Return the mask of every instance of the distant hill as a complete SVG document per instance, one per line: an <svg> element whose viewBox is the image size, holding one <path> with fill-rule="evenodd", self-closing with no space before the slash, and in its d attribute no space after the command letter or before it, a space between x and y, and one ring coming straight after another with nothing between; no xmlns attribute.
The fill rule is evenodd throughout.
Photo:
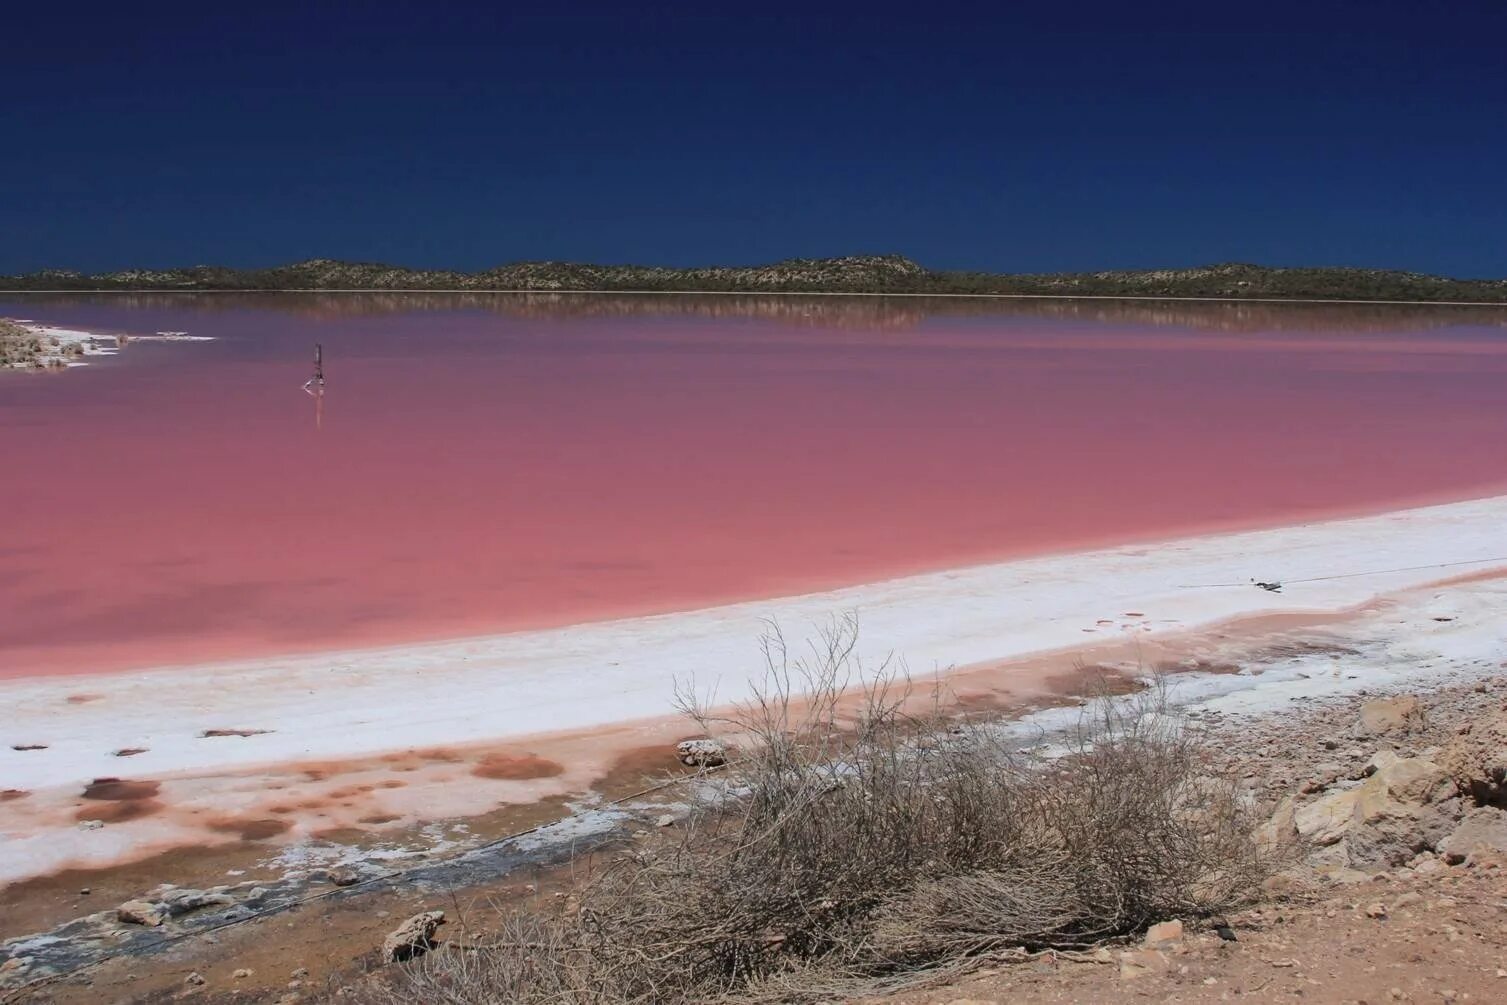
<svg viewBox="0 0 1507 1005"><path fill-rule="evenodd" d="M1270 268L1241 263L1183 269L1044 274L1001 274L930 270L899 255L787 260L759 266L681 268L541 262L514 263L479 272L411 269L397 266L318 259L264 269L237 269L209 266L162 270L127 270L93 275L55 270L0 278L0 290L186 290L417 290L642 291L1023 294L1029 295L1334 299L1507 302L1507 280L1463 280L1402 271L1349 268Z"/></svg>

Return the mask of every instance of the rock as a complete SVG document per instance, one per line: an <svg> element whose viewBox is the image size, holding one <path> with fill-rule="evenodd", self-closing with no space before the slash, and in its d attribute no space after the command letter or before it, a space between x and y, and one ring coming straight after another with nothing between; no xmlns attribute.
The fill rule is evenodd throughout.
<svg viewBox="0 0 1507 1005"><path fill-rule="evenodd" d="M1392 734L1403 734L1423 731L1427 726L1427 718L1422 703L1416 696L1404 695L1395 697L1374 699L1366 702L1361 706L1359 717L1351 730L1352 735L1363 738Z"/></svg>
<svg viewBox="0 0 1507 1005"><path fill-rule="evenodd" d="M198 972L190 972L185 979L185 983L190 986L202 986L206 983L206 979Z"/></svg>
<svg viewBox="0 0 1507 1005"><path fill-rule="evenodd" d="M1290 845L1300 835L1295 821L1295 799L1291 796L1286 796L1278 805L1271 818L1260 826L1256 831L1255 838L1259 845L1270 852Z"/></svg>
<svg viewBox="0 0 1507 1005"><path fill-rule="evenodd" d="M1143 946L1148 949L1160 949L1181 942L1184 935L1184 930L1182 922L1178 920L1172 920L1151 925L1143 939Z"/></svg>
<svg viewBox="0 0 1507 1005"><path fill-rule="evenodd" d="M1496 711L1469 724L1466 730L1451 739L1438 756L1438 760L1462 793L1474 799L1478 804L1507 804L1507 711Z"/></svg>
<svg viewBox="0 0 1507 1005"><path fill-rule="evenodd" d="M1425 758L1403 758L1390 751L1379 751L1367 765L1369 776L1359 787L1334 791L1297 809L1293 815L1294 828L1301 838L1320 848L1343 844L1327 861L1366 870L1404 865L1420 852L1432 848L1451 830L1458 808L1450 776L1441 766Z"/></svg>
<svg viewBox="0 0 1507 1005"><path fill-rule="evenodd" d="M293 970L290 974L291 979L299 980L306 979L309 975L308 968L300 967Z"/></svg>
<svg viewBox="0 0 1507 1005"><path fill-rule="evenodd" d="M725 745L717 740L705 738L682 741L676 745L677 758L685 765L693 767L716 767L726 763L727 753Z"/></svg>
<svg viewBox="0 0 1507 1005"><path fill-rule="evenodd" d="M1145 976L1163 974L1170 972L1171 964L1169 957L1164 952L1143 949L1135 951L1127 951L1119 953L1119 976L1126 981Z"/></svg>
<svg viewBox="0 0 1507 1005"><path fill-rule="evenodd" d="M236 903L234 898L218 890L207 891L191 889L176 889L164 893L159 900L171 917L177 917L205 907L218 906L228 906Z"/></svg>
<svg viewBox="0 0 1507 1005"><path fill-rule="evenodd" d="M327 871L327 877L330 883L338 887L347 887L356 884L359 880L359 876L354 870L344 867L338 867Z"/></svg>
<svg viewBox="0 0 1507 1005"><path fill-rule="evenodd" d="M1427 805L1449 798L1454 792L1448 772L1436 762L1422 757L1403 758L1388 749L1377 752L1368 763L1366 773L1369 779L1380 778L1391 797L1407 803Z"/></svg>
<svg viewBox="0 0 1507 1005"><path fill-rule="evenodd" d="M1366 917L1378 920L1385 920L1388 916L1388 907L1384 904L1379 902L1375 902L1370 904L1363 910Z"/></svg>
<svg viewBox="0 0 1507 1005"><path fill-rule="evenodd" d="M1446 781L1437 765L1425 761L1420 768L1417 759L1400 759L1397 763L1381 769L1356 790L1353 816L1343 838L1350 866L1363 869L1389 868L1404 864L1422 851L1433 848L1453 828L1453 816L1428 803L1416 801L1439 793L1439 781ZM1437 770L1438 775L1429 775L1429 768Z"/></svg>
<svg viewBox="0 0 1507 1005"><path fill-rule="evenodd" d="M383 957L390 961L406 960L428 951L434 944L433 938L439 927L445 923L444 911L435 910L414 915L404 922L384 939L382 949Z"/></svg>
<svg viewBox="0 0 1507 1005"><path fill-rule="evenodd" d="M1438 849L1445 862L1452 864L1460 864L1479 849L1488 849L1500 852L1507 852L1507 811L1491 806L1474 808L1466 815L1450 834L1440 841Z"/></svg>
<svg viewBox="0 0 1507 1005"><path fill-rule="evenodd" d="M130 900L120 905L116 912L118 920L124 923L153 927L161 926L168 916L168 910L162 905L142 900Z"/></svg>
<svg viewBox="0 0 1507 1005"><path fill-rule="evenodd" d="M248 968L238 968L232 974L233 980L243 980L248 979L253 976L253 971Z"/></svg>
<svg viewBox="0 0 1507 1005"><path fill-rule="evenodd" d="M1296 810L1293 816L1294 827L1298 835L1311 844L1325 846L1337 843L1345 836L1353 818L1358 790L1350 789L1330 793Z"/></svg>
<svg viewBox="0 0 1507 1005"><path fill-rule="evenodd" d="M1346 886L1369 882L1372 878L1369 873L1346 866L1340 865L1329 865L1320 867L1316 871L1321 878L1334 885Z"/></svg>
<svg viewBox="0 0 1507 1005"><path fill-rule="evenodd" d="M97 830L104 827L104 821L95 819L81 821L78 825L79 828L85 830Z"/></svg>
<svg viewBox="0 0 1507 1005"><path fill-rule="evenodd" d="M671 814L663 814L656 818L655 825L660 828L667 828L673 826L676 822L676 817Z"/></svg>

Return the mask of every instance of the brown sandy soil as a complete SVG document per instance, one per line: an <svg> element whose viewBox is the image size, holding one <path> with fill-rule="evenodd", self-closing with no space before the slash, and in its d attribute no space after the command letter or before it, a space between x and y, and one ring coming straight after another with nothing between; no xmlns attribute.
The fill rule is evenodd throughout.
<svg viewBox="0 0 1507 1005"><path fill-rule="evenodd" d="M1153 971L1130 979L1121 975L1120 947L1079 961L1048 955L1029 963L1000 966L945 987L864 1001L876 1005L1022 1005L1029 1003L1124 1003L1145 1001L1190 1003L1299 1001L1324 1005L1469 1002L1501 1003L1507 998L1507 871L1458 868L1434 877L1380 875L1376 880L1332 887L1296 901L1275 902L1227 917L1239 941L1227 942L1211 931L1192 931L1158 957L1147 955Z"/></svg>

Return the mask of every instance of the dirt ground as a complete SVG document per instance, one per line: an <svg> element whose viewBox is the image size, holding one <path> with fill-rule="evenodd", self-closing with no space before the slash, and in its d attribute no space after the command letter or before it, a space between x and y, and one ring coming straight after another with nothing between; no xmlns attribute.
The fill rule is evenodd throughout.
<svg viewBox="0 0 1507 1005"><path fill-rule="evenodd" d="M945 987L862 1001L868 1005L1022 1005L1030 1003L1112 1003L1149 1001L1186 1003L1298 1001L1328 1005L1375 1005L1393 1002L1507 1002L1507 871L1457 867L1432 877L1383 875L1373 880L1330 887L1298 900L1276 901L1227 917L1237 941L1226 941L1211 930L1193 931L1163 951L1145 952L1137 946L1120 947L1080 960L1047 955L1027 963L1000 965ZM1129 948L1134 958L1122 971L1122 953Z"/></svg>

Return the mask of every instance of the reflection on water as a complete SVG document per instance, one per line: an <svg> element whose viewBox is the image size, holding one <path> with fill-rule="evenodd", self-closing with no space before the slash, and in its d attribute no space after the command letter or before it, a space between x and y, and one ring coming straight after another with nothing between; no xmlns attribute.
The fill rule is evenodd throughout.
<svg viewBox="0 0 1507 1005"><path fill-rule="evenodd" d="M137 334L165 330L216 337L211 343L146 342L57 381L0 373L0 471L15 472L0 530L0 676L416 640L697 606L815 589L1041 551L1295 520L1499 491L1507 483L1507 311L1502 308L720 295L146 294L0 297L0 312L69 327ZM338 422L325 422L325 389L310 367L339 388Z"/></svg>
<svg viewBox="0 0 1507 1005"><path fill-rule="evenodd" d="M863 331L915 328L930 319L969 318L1015 323L1034 321L1133 327L1164 327L1213 332L1394 332L1402 328L1427 329L1464 325L1507 329L1507 307L1492 305L1457 306L1090 299L705 294L475 293L149 293L10 296L27 305L75 306L84 304L131 309L187 311L265 311L318 318L349 318L438 311L476 311L529 320L668 318L711 320L749 319L791 326Z"/></svg>

